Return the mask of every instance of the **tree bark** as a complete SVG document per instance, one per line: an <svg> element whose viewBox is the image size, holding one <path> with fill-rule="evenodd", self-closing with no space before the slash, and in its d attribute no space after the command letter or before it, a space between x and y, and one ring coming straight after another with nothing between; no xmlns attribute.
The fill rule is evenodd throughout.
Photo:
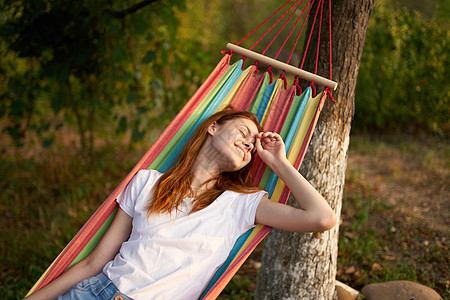
<svg viewBox="0 0 450 300"><path fill-rule="evenodd" d="M321 194L327 199L339 218L341 211L351 124L354 112L354 96L358 72L370 14L374 5L374 0L340 0L332 2L332 39L333 79L340 84L334 93L335 105L329 101L325 105L301 167L300 171ZM333 299L337 266L338 224L332 230L319 234L301 234L285 232L273 229L266 240L262 260L262 265L254 299ZM329 75L328 40L328 30L322 30L322 38L318 67L318 74ZM306 62L304 69L314 71L314 63L315 43L311 43L309 52L312 59ZM328 1L325 2L322 26L328 28ZM289 199L289 204L296 205L294 199ZM315 30L313 37L318 34Z"/></svg>

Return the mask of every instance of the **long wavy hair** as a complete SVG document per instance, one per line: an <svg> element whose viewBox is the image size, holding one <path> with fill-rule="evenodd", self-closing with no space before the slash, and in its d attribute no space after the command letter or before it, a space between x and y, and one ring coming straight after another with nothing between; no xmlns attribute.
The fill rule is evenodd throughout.
<svg viewBox="0 0 450 300"><path fill-rule="evenodd" d="M258 120L254 114L246 111L227 109L219 112L212 115L199 125L191 138L184 147L181 156L175 165L167 171L159 178L154 187L152 196L147 207L148 216L161 213L169 213L178 208L180 204L186 196L192 196L194 193L191 187L192 175L191 171L198 154L208 135L208 127L215 122L220 125L230 120L241 118L245 118L254 122L260 132L261 130ZM252 185L251 171L253 166L254 157L252 156L251 162L241 169L233 172L223 172L209 181L215 180L214 186L195 196L191 213L195 212L207 207L221 194L227 190L242 193L250 193L261 190L261 189Z"/></svg>

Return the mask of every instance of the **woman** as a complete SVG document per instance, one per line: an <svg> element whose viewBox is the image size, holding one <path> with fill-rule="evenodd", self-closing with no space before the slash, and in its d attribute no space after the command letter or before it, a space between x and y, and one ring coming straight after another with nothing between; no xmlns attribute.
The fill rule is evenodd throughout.
<svg viewBox="0 0 450 300"><path fill-rule="evenodd" d="M297 232L317 232L330 229L336 224L336 216L326 201L292 166L286 158L284 143L278 133L262 132L255 115L245 111L225 110L211 116L201 124L185 147L176 165L163 174L153 170L141 170L118 197L119 209L112 224L94 251L85 259L71 268L47 286L30 296L30 299L51 299L68 292L62 299L116 299L161 299L197 299L219 266L223 263L238 237L256 224L262 224L285 230ZM283 180L290 189L301 208L276 203L267 198L267 193L251 185L250 171L255 152Z"/></svg>

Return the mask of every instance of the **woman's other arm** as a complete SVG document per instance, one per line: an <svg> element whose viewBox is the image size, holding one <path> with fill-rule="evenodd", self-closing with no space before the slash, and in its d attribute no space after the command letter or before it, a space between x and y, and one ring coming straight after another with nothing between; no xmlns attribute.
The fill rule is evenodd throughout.
<svg viewBox="0 0 450 300"><path fill-rule="evenodd" d="M132 226L132 218L125 213L120 207L111 225L95 249L84 259L69 269L43 288L26 298L31 300L44 299L54 299L60 295L64 294L73 286L83 280L96 275L100 273L107 262L111 261L119 251L122 244L124 242L129 238Z"/></svg>
<svg viewBox="0 0 450 300"><path fill-rule="evenodd" d="M264 162L273 170L292 192L300 208L296 208L274 202L266 198L262 199L257 209L256 216L256 223L263 224L273 227L289 231L298 232L319 232L331 229L336 223L336 216L327 202L320 194L290 163L286 157L284 143L279 135L271 132L264 132L256 142L256 146L258 153Z"/></svg>

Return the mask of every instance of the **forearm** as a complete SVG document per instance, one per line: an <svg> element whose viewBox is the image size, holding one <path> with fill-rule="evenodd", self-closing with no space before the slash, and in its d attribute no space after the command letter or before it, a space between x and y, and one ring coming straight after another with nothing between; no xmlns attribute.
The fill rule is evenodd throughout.
<svg viewBox="0 0 450 300"><path fill-rule="evenodd" d="M119 208L113 222L97 246L90 255L80 262L72 267L45 287L32 295L28 299L53 299L62 294L65 294L73 286L83 280L96 275L102 271L104 266L116 256L123 242L129 238L132 227L132 218L125 213L121 208Z"/></svg>
<svg viewBox="0 0 450 300"><path fill-rule="evenodd" d="M336 223L336 216L327 202L322 196L290 163L287 159L284 143L278 133L265 132L259 134L256 140L256 148L260 157L278 176L287 186L291 191L295 198L300 208L296 208L284 205L280 205L269 200L261 202L257 210L255 221L258 223L290 231L301 232L313 232L324 231L332 228Z"/></svg>
<svg viewBox="0 0 450 300"><path fill-rule="evenodd" d="M87 259L85 259L72 267L43 288L27 297L26 299L36 300L39 299L54 299L70 290L73 286L83 280L96 275L100 273L103 267L99 265L93 264Z"/></svg>
<svg viewBox="0 0 450 300"><path fill-rule="evenodd" d="M336 221L336 217L333 211L327 202L317 190L293 167L287 159L280 159L270 167L287 186L290 189L300 208L310 214L326 227L334 226Z"/></svg>

